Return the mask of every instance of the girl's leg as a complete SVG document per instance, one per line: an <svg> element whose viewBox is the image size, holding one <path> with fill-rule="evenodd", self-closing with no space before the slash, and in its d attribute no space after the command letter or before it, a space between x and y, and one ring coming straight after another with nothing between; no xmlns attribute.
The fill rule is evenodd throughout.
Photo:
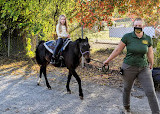
<svg viewBox="0 0 160 114"><path fill-rule="evenodd" d="M56 58L56 56L58 52L62 46L63 42L63 39L62 38L58 38L56 46L53 51L53 53L52 57L55 58Z"/></svg>

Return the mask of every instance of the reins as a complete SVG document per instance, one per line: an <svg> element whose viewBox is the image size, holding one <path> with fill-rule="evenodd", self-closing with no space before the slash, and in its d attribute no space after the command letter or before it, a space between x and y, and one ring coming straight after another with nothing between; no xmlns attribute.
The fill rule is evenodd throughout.
<svg viewBox="0 0 160 114"><path fill-rule="evenodd" d="M102 64L103 66L100 68L96 68L99 70L100 70L105 73L109 71L109 64L107 68L106 69L106 65L103 65L103 62L97 61L99 60L89 59L91 60ZM84 54L89 53L91 52L89 51L82 52L80 48L80 51L82 55L82 69L84 66Z"/></svg>
<svg viewBox="0 0 160 114"><path fill-rule="evenodd" d="M106 65L103 65L103 62L97 60L91 59L91 60L102 64L103 66L100 68L97 69L100 70L105 73L109 71L109 64L107 68L106 69Z"/></svg>

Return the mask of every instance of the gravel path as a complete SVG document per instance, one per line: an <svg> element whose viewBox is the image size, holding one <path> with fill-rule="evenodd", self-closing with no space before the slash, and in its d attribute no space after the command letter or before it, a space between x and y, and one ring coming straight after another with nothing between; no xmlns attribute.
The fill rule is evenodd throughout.
<svg viewBox="0 0 160 114"><path fill-rule="evenodd" d="M72 77L70 85L71 91L72 89L72 94L67 94L65 86L67 80L67 76L56 76L52 73L48 73L48 77L52 90L48 90L45 84L44 77L42 79L41 85L37 86L37 75L0 75L0 110L0 114L16 114L14 113L21 114L121 114L122 110L122 93L121 88L111 88L107 86L102 86L97 84L91 83L93 82L82 81L82 85L84 96L84 100L80 100L78 94L78 86L76 80ZM131 103L132 114L151 114L147 99L142 91L137 89L136 91L134 88L132 92ZM160 101L160 93L157 92L158 97ZM0 74L4 73L0 71Z"/></svg>

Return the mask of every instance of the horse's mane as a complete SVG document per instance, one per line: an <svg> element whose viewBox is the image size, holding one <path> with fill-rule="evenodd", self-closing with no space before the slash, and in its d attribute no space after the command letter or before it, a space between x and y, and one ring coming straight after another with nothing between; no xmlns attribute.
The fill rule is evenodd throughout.
<svg viewBox="0 0 160 114"><path fill-rule="evenodd" d="M39 47L40 44L46 42L43 40L41 40L38 45Z"/></svg>

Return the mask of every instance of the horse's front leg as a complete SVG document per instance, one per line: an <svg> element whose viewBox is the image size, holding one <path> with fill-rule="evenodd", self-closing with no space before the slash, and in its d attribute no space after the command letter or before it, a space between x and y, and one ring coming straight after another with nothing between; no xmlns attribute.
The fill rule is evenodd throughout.
<svg viewBox="0 0 160 114"><path fill-rule="evenodd" d="M83 100L83 93L81 85L81 80L77 73L76 73L75 69L73 70L71 70L71 72L76 79L79 85L79 95L81 100Z"/></svg>
<svg viewBox="0 0 160 114"><path fill-rule="evenodd" d="M66 87L67 89L67 91L70 95L71 93L71 91L69 85L71 79L72 73L69 71L67 83Z"/></svg>

